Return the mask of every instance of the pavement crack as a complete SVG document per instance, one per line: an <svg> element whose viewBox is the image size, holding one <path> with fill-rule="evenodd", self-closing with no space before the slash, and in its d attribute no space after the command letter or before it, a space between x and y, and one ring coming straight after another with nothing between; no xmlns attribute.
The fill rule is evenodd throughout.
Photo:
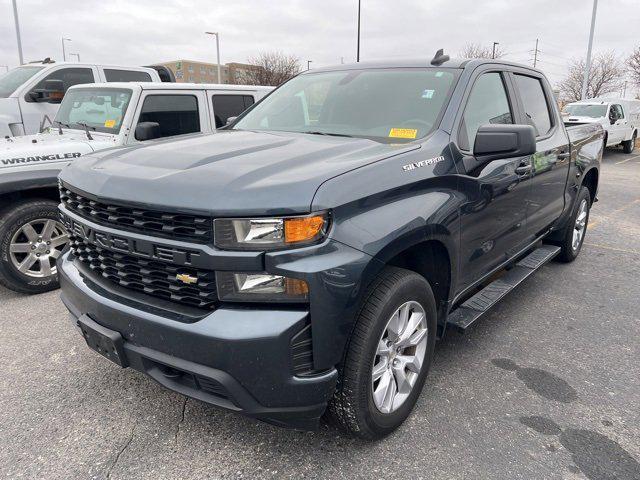
<svg viewBox="0 0 640 480"><path fill-rule="evenodd" d="M122 455L132 442L136 426L136 423L134 423L131 429L131 431L124 445L119 449L114 460L111 464L107 470L106 474L106 478L109 479L111 478L111 475L119 460Z"/></svg>
<svg viewBox="0 0 640 480"><path fill-rule="evenodd" d="M174 443L177 447L178 441L178 437L180 433L182 424L184 423L187 403L189 398L185 396L182 406L180 419L177 425L174 437Z"/></svg>

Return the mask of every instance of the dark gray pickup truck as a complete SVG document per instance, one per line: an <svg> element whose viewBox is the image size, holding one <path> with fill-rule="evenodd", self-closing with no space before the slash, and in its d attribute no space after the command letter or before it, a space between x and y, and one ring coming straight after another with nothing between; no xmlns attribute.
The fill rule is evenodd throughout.
<svg viewBox="0 0 640 480"><path fill-rule="evenodd" d="M306 72L285 83L219 133L93 154L60 173L61 214L72 244L59 266L63 300L90 347L119 365L144 372L168 388L196 399L279 425L305 429L315 427L324 414L348 432L370 440L390 433L408 417L423 387L437 341L450 329L463 332L506 294L553 257L569 262L576 258L583 243L591 205L596 199L603 135L600 126L580 126L569 130L563 125L548 82L541 72L521 65L489 60L451 60L440 51L433 60L345 65Z"/></svg>

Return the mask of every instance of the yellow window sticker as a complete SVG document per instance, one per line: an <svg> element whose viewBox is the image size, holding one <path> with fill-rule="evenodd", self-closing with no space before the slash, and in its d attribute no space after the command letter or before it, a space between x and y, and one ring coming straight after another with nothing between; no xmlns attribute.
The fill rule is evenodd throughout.
<svg viewBox="0 0 640 480"><path fill-rule="evenodd" d="M415 139L417 134L417 129L397 128L391 128L388 137L394 138Z"/></svg>
<svg viewBox="0 0 640 480"><path fill-rule="evenodd" d="M104 127L107 128L114 128L116 124L116 120L106 120L104 123Z"/></svg>

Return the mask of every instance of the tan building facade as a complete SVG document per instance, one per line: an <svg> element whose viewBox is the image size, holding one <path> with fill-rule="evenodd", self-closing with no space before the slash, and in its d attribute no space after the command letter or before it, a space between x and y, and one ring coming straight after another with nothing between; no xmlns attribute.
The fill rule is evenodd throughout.
<svg viewBox="0 0 640 480"><path fill-rule="evenodd" d="M234 84L246 84L246 73L258 67L253 65L238 63L229 63L220 66L220 72L221 78L219 83L217 76L217 64L187 60L177 60L157 64L169 68L174 74L178 83L211 83Z"/></svg>

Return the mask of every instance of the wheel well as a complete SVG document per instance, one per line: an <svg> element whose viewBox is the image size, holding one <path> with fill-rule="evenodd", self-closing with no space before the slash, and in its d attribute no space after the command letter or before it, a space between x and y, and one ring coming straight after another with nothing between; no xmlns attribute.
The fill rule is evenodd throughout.
<svg viewBox="0 0 640 480"><path fill-rule="evenodd" d="M430 240L415 245L400 253L387 262L390 265L413 271L421 275L430 283L438 308L438 312L439 320L444 320L449 299L449 293L451 282L451 267L450 258L447 249L441 242L434 240Z"/></svg>
<svg viewBox="0 0 640 480"><path fill-rule="evenodd" d="M49 199L58 202L60 201L58 189L54 187L45 187L43 188L37 188L0 194L0 203L6 205L18 200L34 198L35 199Z"/></svg>
<svg viewBox="0 0 640 480"><path fill-rule="evenodd" d="M582 183L589 190L592 204L595 200L597 191L598 181L598 172L595 168L588 171L585 176Z"/></svg>

